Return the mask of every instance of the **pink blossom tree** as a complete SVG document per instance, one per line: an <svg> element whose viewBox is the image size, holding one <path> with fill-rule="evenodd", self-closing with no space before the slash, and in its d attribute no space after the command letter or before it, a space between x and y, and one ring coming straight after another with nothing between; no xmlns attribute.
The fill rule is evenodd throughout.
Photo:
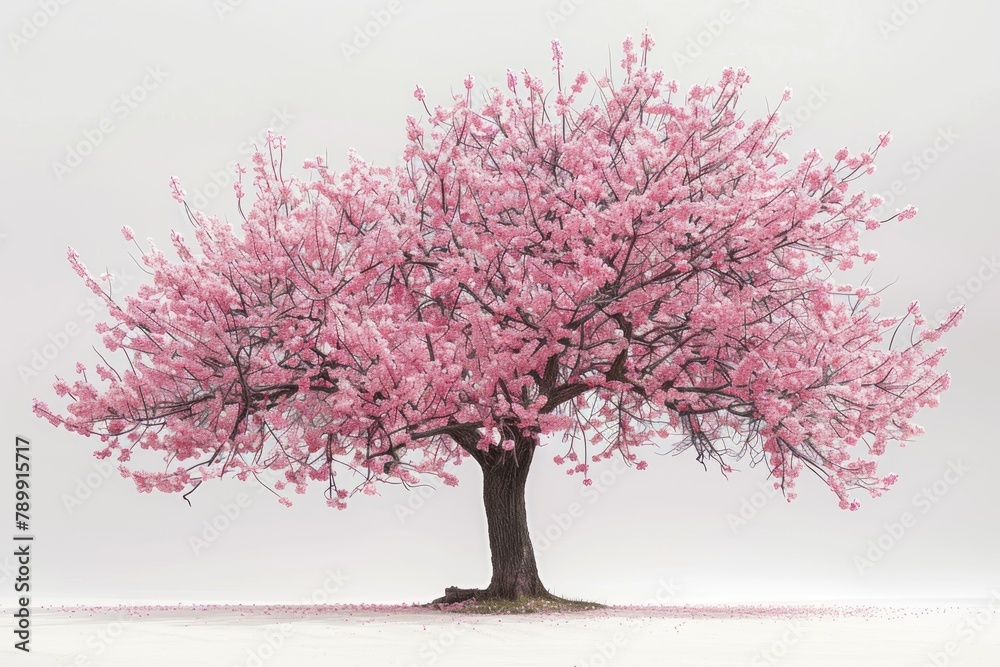
<svg viewBox="0 0 1000 667"><path fill-rule="evenodd" d="M140 491L190 492L206 481L231 475L245 481L270 469L284 474L272 488L283 504L314 481L324 486L328 504L341 510L355 493L374 494L378 483L411 485L430 475L456 485L453 467L469 457L481 467L493 573L485 590L450 588L442 599L550 597L539 577L527 525L523 491L538 447L556 448L555 462L590 485L590 466L616 456L644 471L643 451L668 440L725 470L742 455L763 466L789 499L803 468L818 475L850 510L858 508L852 490L879 495L896 477L877 475L877 460L890 441L906 441L922 432L912 420L919 407L936 406L949 377L934 370L946 350L925 348L960 320L961 311L928 328L915 301L901 318L878 315L879 297L868 286L837 285L834 273L876 258L858 247L859 230L914 216L912 206L883 221L871 216L881 200L850 188L891 138L883 133L871 152L838 151L831 162L812 149L794 166L778 146L792 130L780 127L778 109L749 123L736 110L748 75L728 68L715 86L695 86L677 101L677 84L645 66L653 39L644 33L639 49L626 37L619 83L602 77L589 104L578 101L591 83L583 72L565 86L560 45L553 41L554 90L527 72L508 72L506 92L493 87L485 104L473 105L471 76L449 105L426 109L427 123L408 116L404 161L397 168L377 168L351 154L346 169L335 174L320 157L305 162L309 180L284 173L282 138L272 135L253 159L255 197L239 232L218 219L189 209L198 250L174 233L174 261L152 245L141 257L153 278L135 296L116 301L70 249L70 262L93 291L106 300L111 321L99 326L107 349L123 358L118 370L103 358L92 371L77 363L78 380L55 382L56 394L71 399L63 412L36 401L35 413L78 434L100 437L99 457L115 456ZM155 470L129 465L136 446L166 461ZM242 214L242 177L235 191Z"/></svg>

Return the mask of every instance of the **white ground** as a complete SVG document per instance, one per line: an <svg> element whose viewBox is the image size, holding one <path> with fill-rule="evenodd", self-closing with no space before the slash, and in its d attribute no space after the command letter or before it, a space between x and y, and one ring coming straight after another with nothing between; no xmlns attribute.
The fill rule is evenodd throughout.
<svg viewBox="0 0 1000 667"><path fill-rule="evenodd" d="M0 654L2 666L89 667L209 666L214 667L306 667L314 665L384 667L501 665L558 667L743 665L912 667L953 665L975 667L1000 666L1000 605L983 603L942 607L850 608L661 608L650 611L635 608L546 616L476 616L402 608L294 607L162 607L42 609L32 615L31 655L13 649L10 631L5 629ZM10 611L5 611L3 627L10 628Z"/></svg>

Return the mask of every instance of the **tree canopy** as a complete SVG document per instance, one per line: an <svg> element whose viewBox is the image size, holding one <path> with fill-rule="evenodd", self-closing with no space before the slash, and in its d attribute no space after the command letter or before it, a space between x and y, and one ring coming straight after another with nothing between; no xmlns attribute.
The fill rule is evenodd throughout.
<svg viewBox="0 0 1000 667"><path fill-rule="evenodd" d="M692 86L686 94L645 62L654 41L645 33L638 48L627 38L616 80L579 73L566 85L562 49L553 41L554 88L527 72L508 71L506 89L492 88L483 103L474 103L472 77L450 103L430 108L419 85L414 94L427 113L424 121L408 116L402 164L380 168L352 153L339 173L319 156L303 163L304 176L287 173L284 138L274 135L253 157L253 203L244 211L243 179L235 186L243 221L239 229L207 213L189 210L196 245L173 233L174 259L152 244L141 252L151 278L135 295L116 300L70 248L72 267L107 304L110 320L98 327L112 358L54 385L57 395L71 399L63 411L36 400L35 413L76 433L101 438L100 457L115 456L140 491L186 492L226 474L245 480L269 469L284 473L275 490L286 504L311 483L324 484L329 505L342 509L353 492L374 493L379 482L413 484L426 474L455 485L454 465L471 456L480 463L520 455L520 442L551 446L555 461L588 484L591 465L616 455L644 470L644 453L678 435L675 445L723 468L744 455L762 463L791 499L797 475L806 468L824 479L845 508L857 508L852 489L878 494L896 479L876 469L887 444L921 434L913 419L919 408L935 406L950 379L936 368L946 350L928 347L961 318L958 310L938 326L927 327L915 300L902 316L883 316L872 288L836 283L836 273L877 258L859 246L860 231L915 215L911 206L882 221L872 215L882 200L853 187L891 137L883 133L868 151L838 150L831 161L812 149L795 163L779 148L792 129L780 126L780 105L763 117L745 121L737 106L749 76L741 69L726 68L716 85ZM132 465L136 447L160 453L163 464ZM183 204L184 192L174 179L173 196Z"/></svg>

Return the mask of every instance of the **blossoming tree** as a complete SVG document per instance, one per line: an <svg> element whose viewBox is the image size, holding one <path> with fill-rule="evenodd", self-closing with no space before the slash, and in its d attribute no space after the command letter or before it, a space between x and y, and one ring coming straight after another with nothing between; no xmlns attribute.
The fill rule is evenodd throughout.
<svg viewBox="0 0 1000 667"><path fill-rule="evenodd" d="M837 285L831 276L876 256L859 248L859 230L914 216L913 207L881 221L871 215L881 201L850 190L891 137L883 133L872 152L838 151L831 163L813 149L793 166L778 145L792 130L780 127L778 110L747 123L736 110L748 74L728 68L715 86L695 86L677 100L677 84L645 66L653 40L645 33L638 49L626 38L619 80L599 79L589 104L578 101L591 83L584 72L564 86L562 50L553 41L554 90L527 72L507 72L507 90L492 88L483 104L473 104L473 80L447 105L427 108L428 122L409 117L403 163L382 169L353 156L337 174L320 157L306 162L307 180L282 170L284 139L273 135L253 159L255 197L239 232L215 218L189 209L198 250L175 232L173 261L152 245L142 256L153 280L119 304L70 250L75 270L108 305L111 321L99 326L106 347L123 361L76 367L80 379L56 381L55 392L72 400L59 412L36 400L35 413L82 435L100 437L99 457L115 456L140 491L190 492L204 482L230 474L244 481L270 469L284 474L273 490L289 506L287 491L322 484L330 506L342 509L355 492L373 494L378 483L412 485L428 475L456 485L453 465L469 457L481 467L493 573L485 590L450 588L443 599L550 597L539 577L527 526L524 491L532 460L543 445L557 450L554 461L589 484L591 465L616 456L644 471L643 451L676 435L675 446L722 467L745 454L763 466L789 499L801 470L814 471L850 510L854 489L877 495L896 479L877 475L876 462L889 443L922 433L912 420L918 408L936 405L949 377L934 370L945 351L925 348L959 320L961 312L928 329L914 301L902 317L878 316L879 297L866 286ZM130 464L135 447L160 453L167 464L154 470ZM243 179L234 187L243 213ZM174 197L183 203L185 194L173 180Z"/></svg>

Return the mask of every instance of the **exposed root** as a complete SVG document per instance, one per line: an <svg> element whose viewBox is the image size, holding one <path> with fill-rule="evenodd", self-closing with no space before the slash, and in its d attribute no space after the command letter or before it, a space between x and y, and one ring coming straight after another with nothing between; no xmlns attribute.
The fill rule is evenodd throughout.
<svg viewBox="0 0 1000 667"><path fill-rule="evenodd" d="M429 605L450 605L465 602L472 599L486 599L488 592L484 589L464 589L452 586L445 589L445 595L432 601Z"/></svg>
<svg viewBox="0 0 1000 667"><path fill-rule="evenodd" d="M445 611L478 614L497 614L550 613L584 611L605 608L602 604L590 602L565 599L547 592L533 596L521 596L515 599L506 598L496 594L487 589L465 589L457 587L447 587L445 591L445 595L422 607Z"/></svg>

